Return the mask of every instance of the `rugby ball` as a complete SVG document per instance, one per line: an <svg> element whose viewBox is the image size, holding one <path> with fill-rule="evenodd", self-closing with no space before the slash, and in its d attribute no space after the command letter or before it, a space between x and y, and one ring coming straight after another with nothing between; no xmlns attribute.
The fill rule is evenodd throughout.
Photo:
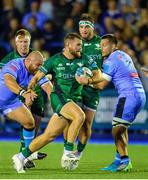
<svg viewBox="0 0 148 180"><path fill-rule="evenodd" d="M85 67L79 67L76 71L75 76L79 76L82 77L80 76L88 77L88 78L93 76L93 74L91 70L89 68Z"/></svg>

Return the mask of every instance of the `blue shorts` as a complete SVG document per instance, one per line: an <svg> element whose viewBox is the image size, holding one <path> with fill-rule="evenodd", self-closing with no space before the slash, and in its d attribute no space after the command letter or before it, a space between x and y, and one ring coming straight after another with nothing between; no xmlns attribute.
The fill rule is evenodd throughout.
<svg viewBox="0 0 148 180"><path fill-rule="evenodd" d="M6 102L2 102L1 100L0 105L0 112L4 114L5 115L8 113L13 111L19 107L25 105L17 98L12 101L7 103Z"/></svg>
<svg viewBox="0 0 148 180"><path fill-rule="evenodd" d="M115 126L119 124L124 124L126 126L130 126L135 119L137 115L144 106L146 101L146 98L145 93L136 92L134 93L129 93L125 95L120 95L118 99L118 101L115 108L113 120L112 125Z"/></svg>

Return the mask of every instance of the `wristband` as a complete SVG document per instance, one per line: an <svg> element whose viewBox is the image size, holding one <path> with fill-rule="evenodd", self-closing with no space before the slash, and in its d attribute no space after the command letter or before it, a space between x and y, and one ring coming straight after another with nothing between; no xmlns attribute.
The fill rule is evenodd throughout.
<svg viewBox="0 0 148 180"><path fill-rule="evenodd" d="M19 95L22 96L26 91L27 90L22 89L19 91Z"/></svg>

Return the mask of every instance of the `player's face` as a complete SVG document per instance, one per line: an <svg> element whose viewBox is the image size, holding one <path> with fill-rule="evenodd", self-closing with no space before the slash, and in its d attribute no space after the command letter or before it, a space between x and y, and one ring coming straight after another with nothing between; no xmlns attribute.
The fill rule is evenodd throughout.
<svg viewBox="0 0 148 180"><path fill-rule="evenodd" d="M41 61L32 61L34 62L30 61L30 65L28 69L31 74L35 74L39 69L42 65L44 63Z"/></svg>
<svg viewBox="0 0 148 180"><path fill-rule="evenodd" d="M69 48L69 52L75 57L80 57L81 56L82 44L82 40L76 38L72 41L70 41L68 48Z"/></svg>
<svg viewBox="0 0 148 180"><path fill-rule="evenodd" d="M24 56L28 54L30 45L30 38L27 36L17 36L16 39L16 48L18 52L21 56Z"/></svg>
<svg viewBox="0 0 148 180"><path fill-rule="evenodd" d="M81 24L80 26L79 24L79 32L82 38L88 40L89 40L92 35L93 31L93 30L90 26Z"/></svg>
<svg viewBox="0 0 148 180"><path fill-rule="evenodd" d="M101 46L102 56L105 57L109 55L113 52L113 44L107 39L102 39L100 44Z"/></svg>

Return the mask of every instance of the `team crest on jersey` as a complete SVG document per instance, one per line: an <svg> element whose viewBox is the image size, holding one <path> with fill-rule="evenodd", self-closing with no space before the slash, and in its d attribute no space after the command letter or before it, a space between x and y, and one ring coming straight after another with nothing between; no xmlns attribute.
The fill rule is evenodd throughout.
<svg viewBox="0 0 148 180"><path fill-rule="evenodd" d="M90 43L84 43L84 46L90 46L92 44Z"/></svg>
<svg viewBox="0 0 148 180"><path fill-rule="evenodd" d="M76 64L80 67L81 67L84 65L80 62Z"/></svg>

